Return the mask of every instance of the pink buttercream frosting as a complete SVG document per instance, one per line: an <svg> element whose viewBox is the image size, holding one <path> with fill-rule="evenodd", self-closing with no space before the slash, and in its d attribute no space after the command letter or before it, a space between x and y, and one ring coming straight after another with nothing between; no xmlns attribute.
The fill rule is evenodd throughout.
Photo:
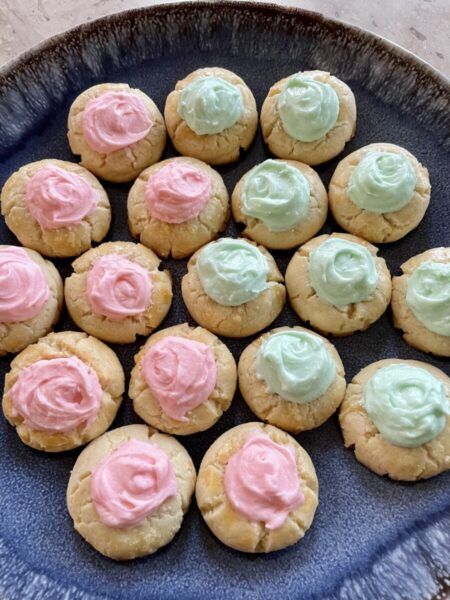
<svg viewBox="0 0 450 600"><path fill-rule="evenodd" d="M226 467L224 480L225 490L227 496L234 509L252 522L262 521L268 529L276 529L284 524L290 512L295 509L304 502L304 497L300 487L300 480L298 474L295 457L295 450L290 446L273 442L270 437L262 433L257 432L249 435L241 449L231 456Z"/></svg>
<svg viewBox="0 0 450 600"><path fill-rule="evenodd" d="M0 322L7 323L26 321L35 317L39 314L50 296L50 291L44 274L40 266L34 262L23 248L11 246L0 249Z"/></svg>
<svg viewBox="0 0 450 600"><path fill-rule="evenodd" d="M187 421L186 413L205 402L215 388L217 376L217 369L213 350L210 346L193 340L175 336L169 336L164 338L151 347L145 354L141 364L142 374L148 386L164 412L173 419L180 421Z"/></svg>
<svg viewBox="0 0 450 600"><path fill-rule="evenodd" d="M177 495L178 488L173 466L167 454L155 444L150 444L135 439L131 439L117 447L114 452L102 460L92 473L90 487L91 497L96 511L101 522L109 527L122 528L132 527L140 523L157 509L169 498Z"/></svg>
<svg viewBox="0 0 450 600"><path fill-rule="evenodd" d="M150 215L161 221L169 223L181 223L197 216L202 210L210 198L212 191L211 180L209 176L201 170L185 162L175 161L167 164L149 177L145 191L145 197Z"/></svg>
<svg viewBox="0 0 450 600"><path fill-rule="evenodd" d="M65 170L53 165L49 165L38 170L27 183L25 197L28 209L41 228L48 230L63 228L69 228L77 225L97 207L97 193L86 179L79 175Z"/></svg>
<svg viewBox="0 0 450 600"><path fill-rule="evenodd" d="M106 154L124 148L133 144L144 138L150 130L153 124L149 111L144 103L136 94L125 91L107 91L87 102L82 117L83 134L89 146L98 153Z"/></svg>
<svg viewBox="0 0 450 600"><path fill-rule="evenodd" d="M140 265L119 254L108 254L96 260L88 273L86 287L87 297L94 314L118 321L130 317L138 315L145 311L151 303L153 286L150 273Z"/></svg>
<svg viewBox="0 0 450 600"><path fill-rule="evenodd" d="M49 433L68 432L81 426L88 427L96 418L100 408L103 392L97 375L93 369L75 356L61 358L45 359L37 361L24 369L20 374L9 392L14 412L13 416L22 416L25 427Z"/></svg>

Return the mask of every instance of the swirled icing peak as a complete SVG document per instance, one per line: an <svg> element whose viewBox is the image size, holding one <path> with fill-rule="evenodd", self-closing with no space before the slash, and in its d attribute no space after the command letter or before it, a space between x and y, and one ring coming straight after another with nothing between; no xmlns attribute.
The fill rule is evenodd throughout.
<svg viewBox="0 0 450 600"><path fill-rule="evenodd" d="M442 263L429 260L423 263L415 269L407 281L406 302L416 317L426 328L435 333L446 336L450 336L450 263Z"/></svg>
<svg viewBox="0 0 450 600"><path fill-rule="evenodd" d="M354 169L350 177L348 187L348 193L352 202L361 208L374 213L385 213L400 210L411 200L416 186L416 175L410 160L402 154L394 152L378 152L374 151L367 154Z"/></svg>
<svg viewBox="0 0 450 600"><path fill-rule="evenodd" d="M41 267L33 261L24 249L12 246L0 248L0 322L4 323L21 322L34 318L39 314L50 296L50 290Z"/></svg>
<svg viewBox="0 0 450 600"><path fill-rule="evenodd" d="M101 522L109 527L120 528L128 528L138 525L161 506L167 499L176 496L178 492L178 488L173 466L167 454L159 446L135 439L131 439L117 447L113 453L103 459L92 472L90 484L90 494L96 511Z"/></svg>
<svg viewBox="0 0 450 600"><path fill-rule="evenodd" d="M224 480L225 491L228 499L236 511L252 522L263 522L268 529L277 529L284 524L290 512L294 510L304 502L304 497L301 490L294 448L289 445L275 443L268 435L258 432L249 435L241 449L231 456L226 466Z"/></svg>
<svg viewBox="0 0 450 600"><path fill-rule="evenodd" d="M94 314L118 321L143 313L151 303L153 287L150 273L137 263L119 254L109 254L97 259L88 273L86 287L87 297Z"/></svg>
<svg viewBox="0 0 450 600"><path fill-rule="evenodd" d="M310 333L292 330L275 333L265 340L258 351L256 359L256 375L266 383L268 392L277 394L285 400L296 403L305 404L319 397L325 393L336 377L336 366L322 339Z"/></svg>
<svg viewBox="0 0 450 600"><path fill-rule="evenodd" d="M248 216L259 219L271 231L277 232L291 230L299 223L305 219L308 213L310 204L310 186L308 181L299 170L286 162L268 159L253 169L245 178L241 196L243 213Z"/></svg>
<svg viewBox="0 0 450 600"><path fill-rule="evenodd" d="M284 130L294 139L304 142L310 142L322 139L336 124L339 113L339 100L337 94L331 85L319 81L311 77L306 76L299 73L290 77L284 86L278 98L278 109Z"/></svg>
<svg viewBox="0 0 450 600"><path fill-rule="evenodd" d="M417 447L432 440L444 429L446 422L446 415L450 414L449 404L443 383L425 369L405 364L392 364L378 370L366 383L363 390L365 407L370 417L384 439L392 444L409 448Z"/></svg>
<svg viewBox="0 0 450 600"><path fill-rule="evenodd" d="M14 412L13 416L22 416L24 425L29 428L49 433L68 432L80 427L87 428L96 418L100 408L103 393L97 374L92 368L75 356L40 360L23 369L9 392Z"/></svg>
<svg viewBox="0 0 450 600"><path fill-rule="evenodd" d="M363 245L338 238L329 238L311 252L309 260L309 270L311 285L321 299L341 309L352 303L368 300L376 288L378 281L378 275L374 257Z"/></svg>
<svg viewBox="0 0 450 600"><path fill-rule="evenodd" d="M152 346L146 353L141 364L142 374L152 394L156 399L164 412L172 418L179 421L187 421L186 414L207 400L215 388L217 376L217 369L213 350L210 346L193 340L175 336L167 336Z"/></svg>
<svg viewBox="0 0 450 600"><path fill-rule="evenodd" d="M140 97L131 92L110 90L103 93L87 102L82 117L83 133L87 143L94 151L105 154L125 148L144 138L150 130L153 124L148 109Z"/></svg>
<svg viewBox="0 0 450 600"><path fill-rule="evenodd" d="M203 288L208 296L219 304L227 306L237 306L256 299L268 286L267 279L269 268L267 260L260 250L255 246L241 239L223 238L207 245L199 252L196 265L197 273Z"/></svg>
<svg viewBox="0 0 450 600"><path fill-rule="evenodd" d="M25 198L29 212L38 223L42 229L49 230L63 228L70 228L81 223L97 206L97 193L85 178L75 173L67 171L54 165L49 165L40 169L28 180L26 187Z"/></svg>
<svg viewBox="0 0 450 600"><path fill-rule="evenodd" d="M151 216L161 221L169 223L182 223L197 216L202 210L211 197L212 191L211 179L205 172L186 162L174 161L169 163L150 176L146 185L145 194L148 210Z"/></svg>
<svg viewBox="0 0 450 600"><path fill-rule="evenodd" d="M179 101L178 110L179 115L185 120L190 129L199 135L220 133L234 125L241 117L244 108L242 94L238 87L221 78L210 76L196 79L182 90Z"/></svg>

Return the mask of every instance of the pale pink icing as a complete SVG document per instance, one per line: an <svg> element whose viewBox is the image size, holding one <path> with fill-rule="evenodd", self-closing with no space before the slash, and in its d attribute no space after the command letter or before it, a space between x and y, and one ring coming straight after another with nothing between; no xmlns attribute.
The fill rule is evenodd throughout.
<svg viewBox="0 0 450 600"><path fill-rule="evenodd" d="M50 296L50 291L44 274L40 266L34 262L23 248L11 246L0 249L0 322L7 323L26 321L35 317L39 314Z"/></svg>
<svg viewBox="0 0 450 600"><path fill-rule="evenodd" d="M124 148L133 144L144 138L150 130L153 124L149 111L144 103L136 94L125 91L107 91L87 102L83 112L82 123L84 136L89 146L97 152L105 154Z"/></svg>
<svg viewBox="0 0 450 600"><path fill-rule="evenodd" d="M92 472L90 487L91 499L101 522L110 527L123 528L132 527L140 523L157 509L169 498L177 495L178 488L173 466L167 454L155 444L150 444L135 439L131 439L117 447L114 452L102 460Z"/></svg>
<svg viewBox="0 0 450 600"><path fill-rule="evenodd" d="M145 191L145 197L150 215L161 221L169 223L181 223L197 216L202 210L211 197L212 189L210 177L201 170L181 161L175 161L167 164L149 177Z"/></svg>
<svg viewBox="0 0 450 600"><path fill-rule="evenodd" d="M97 193L86 179L79 175L65 170L53 165L49 165L38 170L27 183L25 197L28 209L41 228L47 230L72 227L77 225L94 210L97 204Z"/></svg>
<svg viewBox="0 0 450 600"><path fill-rule="evenodd" d="M252 522L263 521L268 529L276 529L284 524L290 512L302 504L304 500L297 469L294 449L290 446L273 442L266 434L256 432L249 435L241 449L229 458L225 471L224 483L226 494L234 509Z"/></svg>
<svg viewBox="0 0 450 600"><path fill-rule="evenodd" d="M13 416L22 416L24 425L29 428L49 433L68 432L80 427L86 428L95 420L99 411L103 392L97 375L93 369L75 356L61 358L45 359L38 361L23 369L9 392L9 396L14 410Z"/></svg>
<svg viewBox="0 0 450 600"><path fill-rule="evenodd" d="M150 273L140 265L119 254L108 254L96 260L87 275L87 297L94 314L118 321L128 317L139 315L147 309L151 302L153 286Z"/></svg>
<svg viewBox="0 0 450 600"><path fill-rule="evenodd" d="M196 341L174 336L168 336L155 344L146 352L141 364L142 374L148 386L164 412L173 419L187 422L186 413L205 402L215 388L217 376L217 369L213 350L210 346Z"/></svg>

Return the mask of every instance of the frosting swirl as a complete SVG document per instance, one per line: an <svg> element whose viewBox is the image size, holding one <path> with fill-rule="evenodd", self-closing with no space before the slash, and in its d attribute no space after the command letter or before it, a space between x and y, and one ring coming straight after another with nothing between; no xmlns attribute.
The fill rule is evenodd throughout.
<svg viewBox="0 0 450 600"><path fill-rule="evenodd" d="M187 421L186 414L207 400L215 388L217 376L217 369L213 350L210 346L193 340L175 336L167 336L155 344L146 352L141 365L142 374L150 390L165 413L172 418L179 421Z"/></svg>
<svg viewBox="0 0 450 600"><path fill-rule="evenodd" d="M444 429L446 422L446 415L450 414L449 406L443 383L433 376L425 369L405 364L393 364L378 370L366 383L363 392L365 407L370 417L384 439L395 445L410 448L417 447L432 440Z"/></svg>
<svg viewBox="0 0 450 600"><path fill-rule="evenodd" d="M350 177L348 187L348 194L353 203L369 212L378 213L385 213L400 210L410 201L413 195L417 179L415 172L410 160L402 154L391 152L378 152L374 151L367 154L354 169Z"/></svg>
<svg viewBox="0 0 450 600"><path fill-rule="evenodd" d="M50 296L50 290L44 274L40 266L34 262L23 248L9 246L0 249L0 322L7 323L26 321L35 317L39 314Z"/></svg>
<svg viewBox="0 0 450 600"><path fill-rule="evenodd" d="M268 287L267 278L269 271L269 266L265 257L257 247L240 239L224 238L211 243L202 248L198 255L196 266L197 273L203 288L208 296L221 305L230 306L238 306L255 299Z"/></svg>
<svg viewBox="0 0 450 600"><path fill-rule="evenodd" d="M284 86L278 98L278 109L284 130L294 139L304 142L310 142L322 139L335 126L339 113L339 100L337 94L331 85L297 73L289 79Z"/></svg>
<svg viewBox="0 0 450 600"><path fill-rule="evenodd" d="M145 190L145 197L150 215L158 220L169 223L182 223L197 216L202 210L211 197L212 189L210 177L202 170L182 161L175 161L167 164L149 177Z"/></svg>
<svg viewBox="0 0 450 600"><path fill-rule="evenodd" d="M83 112L82 119L83 133L87 143L94 151L105 154L122 149L135 143L144 138L148 133L153 125L148 109L142 100L134 93L123 91L107 91L88 101Z"/></svg>
<svg viewBox="0 0 450 600"><path fill-rule="evenodd" d="M210 76L197 78L181 91L178 107L178 113L191 129L198 135L217 134L233 126L241 117L244 108L242 94L238 87L221 78Z"/></svg>
<svg viewBox="0 0 450 600"><path fill-rule="evenodd" d="M39 360L22 370L9 393L13 408L13 416L22 416L24 425L29 428L49 433L68 432L80 427L86 428L90 426L96 418L100 409L103 392L96 372L89 366L75 356L65 358L56 358Z"/></svg>
<svg viewBox="0 0 450 600"><path fill-rule="evenodd" d="M446 336L450 336L450 263L441 263L428 260L417 267L408 279L407 283L406 302L416 317L426 328L435 333Z"/></svg>
<svg viewBox="0 0 450 600"><path fill-rule="evenodd" d="M337 238L329 238L311 252L309 262L309 271L311 284L318 296L323 300L341 309L352 303L368 300L376 288L378 281L378 275L374 257L365 247L360 244Z"/></svg>
<svg viewBox="0 0 450 600"><path fill-rule="evenodd" d="M88 181L80 175L65 170L53 165L48 165L38 170L26 184L25 200L30 213L42 229L49 230L72 227L77 225L97 207L97 194Z"/></svg>
<svg viewBox="0 0 450 600"><path fill-rule="evenodd" d="M231 456L226 466L224 480L225 492L234 509L252 522L262 521L268 529L277 529L284 524L290 512L294 510L304 502L304 497L300 487L300 481L297 468L294 448L289 445L275 443L265 434L256 432L249 435L241 449Z"/></svg>
<svg viewBox="0 0 450 600"><path fill-rule="evenodd" d="M241 196L243 213L249 216L259 219L271 231L277 232L291 230L299 223L306 218L309 210L310 200L310 186L308 181L298 169L282 161L268 159L253 169L245 178Z"/></svg>
<svg viewBox="0 0 450 600"><path fill-rule="evenodd" d="M103 459L92 472L90 484L90 493L93 504L101 522L109 527L120 528L128 528L138 525L162 505L167 499L177 495L178 488L173 466L167 454L155 444L150 444L136 439L132 439L117 447L113 453Z"/></svg>
<svg viewBox="0 0 450 600"><path fill-rule="evenodd" d="M323 395L333 382L336 376L336 366L327 349L324 342L318 337L308 333L293 330L276 333L264 341L257 353L255 368L257 378L262 379L266 383L268 392L277 394L285 400L301 404L306 404Z"/></svg>
<svg viewBox="0 0 450 600"><path fill-rule="evenodd" d="M153 287L150 273L140 265L119 254L108 254L96 260L87 275L86 290L88 300L94 314L118 321L143 313L151 303Z"/></svg>

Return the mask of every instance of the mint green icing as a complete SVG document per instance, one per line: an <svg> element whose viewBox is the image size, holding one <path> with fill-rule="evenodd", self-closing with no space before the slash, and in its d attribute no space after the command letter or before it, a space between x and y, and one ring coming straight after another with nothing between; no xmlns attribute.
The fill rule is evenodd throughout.
<svg viewBox="0 0 450 600"><path fill-rule="evenodd" d="M353 171L349 179L348 192L350 199L359 207L374 213L385 213L400 210L410 201L413 195L417 178L411 161L401 153L373 151L367 154L359 163Z"/></svg>
<svg viewBox="0 0 450 600"><path fill-rule="evenodd" d="M275 393L285 400L301 404L306 404L316 399L324 394L333 382L336 376L336 365L329 353L324 342L318 337L306 332L302 332L293 330L276 333L272 335L263 343L258 351L256 359L256 377L265 381L269 393Z"/></svg>
<svg viewBox="0 0 450 600"><path fill-rule="evenodd" d="M426 261L416 268L408 279L407 283L406 302L416 317L426 328L435 333L450 337L450 263L442 263L431 261Z"/></svg>
<svg viewBox="0 0 450 600"><path fill-rule="evenodd" d="M420 446L432 440L444 429L446 422L446 417L449 413L449 403L447 399L443 383L424 369L405 364L393 364L378 370L366 383L363 392L365 407L370 417L384 439L395 445L411 448Z"/></svg>
<svg viewBox="0 0 450 600"><path fill-rule="evenodd" d="M339 238L329 238L311 252L309 260L309 270L311 285L319 297L325 301L341 309L350 304L368 300L378 284L378 275L375 260L372 254L362 245Z"/></svg>
<svg viewBox="0 0 450 600"><path fill-rule="evenodd" d="M271 231L275 232L286 231L293 228L299 223L306 218L309 210L310 200L310 186L308 181L298 169L282 161L268 159L250 171L245 178L242 193L242 210L245 215L259 219Z"/></svg>
<svg viewBox="0 0 450 600"><path fill-rule="evenodd" d="M220 133L226 129L232 127L240 118L243 112L243 97L238 87L220 78L209 76L196 79L182 90L178 107L178 112L192 130L199 135Z"/></svg>
<svg viewBox="0 0 450 600"><path fill-rule="evenodd" d="M302 142L312 142L323 138L333 128L337 121L339 113L339 99L332 86L301 74L297 74L289 78L278 97L278 110L284 129L288 135Z"/></svg>
<svg viewBox="0 0 450 600"><path fill-rule="evenodd" d="M255 299L268 287L267 278L269 271L269 266L266 258L257 247L241 239L222 238L205 246L199 253L196 264L197 273L204 290L209 297L219 304L227 306L238 306Z"/></svg>

